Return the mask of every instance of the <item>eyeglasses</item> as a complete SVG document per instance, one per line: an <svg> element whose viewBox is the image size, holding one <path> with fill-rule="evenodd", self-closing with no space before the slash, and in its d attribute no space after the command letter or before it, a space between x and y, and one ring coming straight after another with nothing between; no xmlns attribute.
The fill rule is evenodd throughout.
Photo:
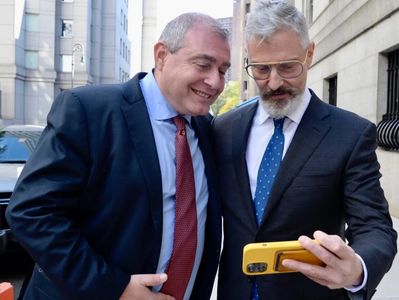
<svg viewBox="0 0 399 300"><path fill-rule="evenodd" d="M308 54L308 49L305 56L305 60L302 62L298 60L292 60L276 62L271 62L255 63L249 64L248 58L246 58L245 67L246 71L248 75L256 80L265 80L269 78L273 66L275 66L277 74L284 79L291 79L295 78L299 76L303 73L304 66L307 60Z"/></svg>

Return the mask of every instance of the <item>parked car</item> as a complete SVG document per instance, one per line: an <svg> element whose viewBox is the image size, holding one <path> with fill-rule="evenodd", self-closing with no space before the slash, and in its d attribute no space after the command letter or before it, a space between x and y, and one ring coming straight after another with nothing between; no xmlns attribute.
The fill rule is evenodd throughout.
<svg viewBox="0 0 399 300"><path fill-rule="evenodd" d="M7 252L11 252L19 249L18 245L12 238L9 227L5 218L5 211L18 178L27 160L34 149L44 128L43 126L35 125L11 125L0 129L0 254Z"/></svg>

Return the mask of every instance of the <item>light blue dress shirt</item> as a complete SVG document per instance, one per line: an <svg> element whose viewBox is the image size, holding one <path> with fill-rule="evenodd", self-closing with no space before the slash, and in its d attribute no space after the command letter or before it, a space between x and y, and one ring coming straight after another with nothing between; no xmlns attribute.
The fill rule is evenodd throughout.
<svg viewBox="0 0 399 300"><path fill-rule="evenodd" d="M154 135L162 178L163 206L163 226L161 250L157 269L157 273L165 272L171 256L173 248L173 243L175 211L176 171L175 142L176 127L171 119L179 114L176 111L162 94L157 84L152 72L150 72L140 81L140 85L147 107ZM207 215L208 189L205 173L205 168L203 158L198 143L198 139L193 129L190 124L191 116L183 116L186 120L186 131L193 162L196 196L197 220L197 248L193 270L185 294L184 299L189 299L195 281L202 255L204 246L205 224ZM153 287L154 291L159 291L161 287Z"/></svg>

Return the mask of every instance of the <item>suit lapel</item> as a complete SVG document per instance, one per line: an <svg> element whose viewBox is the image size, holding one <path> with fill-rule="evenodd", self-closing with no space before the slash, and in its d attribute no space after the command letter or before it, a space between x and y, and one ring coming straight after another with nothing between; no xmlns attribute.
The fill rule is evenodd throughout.
<svg viewBox="0 0 399 300"><path fill-rule="evenodd" d="M216 185L217 180L214 156L213 152L213 148L210 142L210 125L208 122L207 117L192 117L191 122L193 128L196 134L204 163L209 195L207 207L207 228L209 228L208 232L213 233L206 235L208 239L213 238L215 244L218 244L221 237L220 234L221 223L220 219L221 211L219 197L217 194Z"/></svg>
<svg viewBox="0 0 399 300"><path fill-rule="evenodd" d="M267 219L273 208L279 200L300 171L306 162L315 150L329 130L330 129L329 114L327 107L323 102L314 95L313 94L311 100L299 125L287 152L282 162L270 194L268 205L266 209L264 218L261 227L266 226L263 224L267 224Z"/></svg>
<svg viewBox="0 0 399 300"><path fill-rule="evenodd" d="M232 155L235 162L235 170L239 185L239 189L241 194L237 199L243 199L245 208L245 215L249 216L250 222L247 223L253 228L258 227L255 215L252 200L252 196L249 183L249 178L246 160L246 149L252 122L258 106L257 100L255 103L245 106L240 110L240 114L236 114L236 119L231 122L233 122L232 135Z"/></svg>
<svg viewBox="0 0 399 300"><path fill-rule="evenodd" d="M140 89L138 81L146 75L142 72L125 84L125 89L124 94L126 101L121 107L130 134L130 138L133 144L134 149L133 153L137 156L146 184L153 219L154 227L159 235L159 237L153 237L156 239L160 238L162 231L162 211L163 207L162 196L162 183L160 167L152 128L144 98Z"/></svg>

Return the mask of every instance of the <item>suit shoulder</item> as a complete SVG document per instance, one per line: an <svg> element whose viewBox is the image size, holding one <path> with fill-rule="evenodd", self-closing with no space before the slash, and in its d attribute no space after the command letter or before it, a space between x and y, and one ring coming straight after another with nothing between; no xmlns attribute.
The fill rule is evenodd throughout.
<svg viewBox="0 0 399 300"><path fill-rule="evenodd" d="M355 126L364 127L373 124L372 122L364 117L361 116L354 112L325 103L328 105L330 112L333 117L334 120L339 123L350 124L351 127Z"/></svg>
<svg viewBox="0 0 399 300"><path fill-rule="evenodd" d="M312 95L310 106L314 107L317 110L311 110L317 113L318 110L321 114L330 117L332 121L336 125L340 127L342 126L346 127L350 126L352 127L357 126L364 127L373 124L371 121L359 115L354 112L332 105L322 100L315 94L313 90L310 89L311 97Z"/></svg>
<svg viewBox="0 0 399 300"><path fill-rule="evenodd" d="M66 92L79 99L82 101L99 101L102 99L108 99L119 96L123 94L123 84L96 84L94 85L89 85L80 87L67 91Z"/></svg>
<svg viewBox="0 0 399 300"><path fill-rule="evenodd" d="M101 84L91 85L75 88L71 90L65 91L58 95L52 107L60 106L71 105L79 106L84 109L88 113L92 113L111 110L118 110L125 98L125 82L120 84Z"/></svg>

